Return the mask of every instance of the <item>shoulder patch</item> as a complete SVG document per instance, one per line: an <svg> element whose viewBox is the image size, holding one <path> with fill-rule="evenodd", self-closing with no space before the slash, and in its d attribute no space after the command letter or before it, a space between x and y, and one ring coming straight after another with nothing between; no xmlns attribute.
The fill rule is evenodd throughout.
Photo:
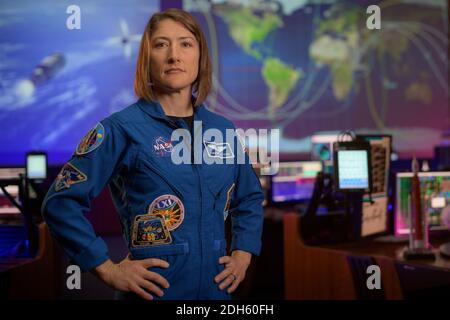
<svg viewBox="0 0 450 320"><path fill-rule="evenodd" d="M87 176L73 165L69 163L66 163L61 170L57 177L55 181L55 191L57 192L61 190L70 188L71 186L72 185L78 183L83 182L87 180Z"/></svg>
<svg viewBox="0 0 450 320"><path fill-rule="evenodd" d="M91 129L84 137L79 143L76 149L76 155L82 155L87 154L93 151L100 146L104 139L105 134L105 130L102 124L98 123L95 128Z"/></svg>

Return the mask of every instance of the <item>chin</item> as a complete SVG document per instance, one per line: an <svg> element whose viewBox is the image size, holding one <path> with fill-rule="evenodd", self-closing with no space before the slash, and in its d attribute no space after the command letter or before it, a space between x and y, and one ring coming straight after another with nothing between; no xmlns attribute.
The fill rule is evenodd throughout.
<svg viewBox="0 0 450 320"><path fill-rule="evenodd" d="M169 83L164 83L162 84L165 91L172 91L170 92L180 91L184 89L189 88L192 86L192 83L188 83L184 82L183 83L179 82L171 82Z"/></svg>

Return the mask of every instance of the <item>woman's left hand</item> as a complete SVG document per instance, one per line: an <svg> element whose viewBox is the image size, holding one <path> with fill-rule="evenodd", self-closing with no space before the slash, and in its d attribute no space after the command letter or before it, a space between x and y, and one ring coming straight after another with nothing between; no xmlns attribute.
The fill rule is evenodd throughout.
<svg viewBox="0 0 450 320"><path fill-rule="evenodd" d="M232 252L231 256L223 256L219 259L219 263L225 265L225 269L219 274L214 279L217 284L219 284L219 289L222 290L228 288L227 292L230 293L234 292L240 283L245 279L246 271L250 263L251 259L251 254L245 251L240 250L236 250Z"/></svg>

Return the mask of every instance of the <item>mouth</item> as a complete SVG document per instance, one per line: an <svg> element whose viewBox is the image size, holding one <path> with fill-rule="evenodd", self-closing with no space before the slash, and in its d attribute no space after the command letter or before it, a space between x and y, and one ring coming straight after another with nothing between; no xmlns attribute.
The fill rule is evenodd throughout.
<svg viewBox="0 0 450 320"><path fill-rule="evenodd" d="M165 71L166 74L172 74L184 72L185 71L179 68L172 68Z"/></svg>

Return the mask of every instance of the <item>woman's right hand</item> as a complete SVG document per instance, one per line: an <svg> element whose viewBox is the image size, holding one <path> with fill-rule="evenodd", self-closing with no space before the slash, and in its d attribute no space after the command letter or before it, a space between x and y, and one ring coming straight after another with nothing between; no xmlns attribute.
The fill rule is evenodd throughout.
<svg viewBox="0 0 450 320"><path fill-rule="evenodd" d="M160 287L167 289L169 288L169 284L167 280L159 274L148 270L151 267L156 267L169 268L169 263L161 259L151 258L140 260L131 260L127 254L127 257L119 263L116 264L109 260L95 268L95 273L109 286L116 290L135 293L144 299L152 301L153 297L150 293L155 294L161 298L164 294Z"/></svg>

